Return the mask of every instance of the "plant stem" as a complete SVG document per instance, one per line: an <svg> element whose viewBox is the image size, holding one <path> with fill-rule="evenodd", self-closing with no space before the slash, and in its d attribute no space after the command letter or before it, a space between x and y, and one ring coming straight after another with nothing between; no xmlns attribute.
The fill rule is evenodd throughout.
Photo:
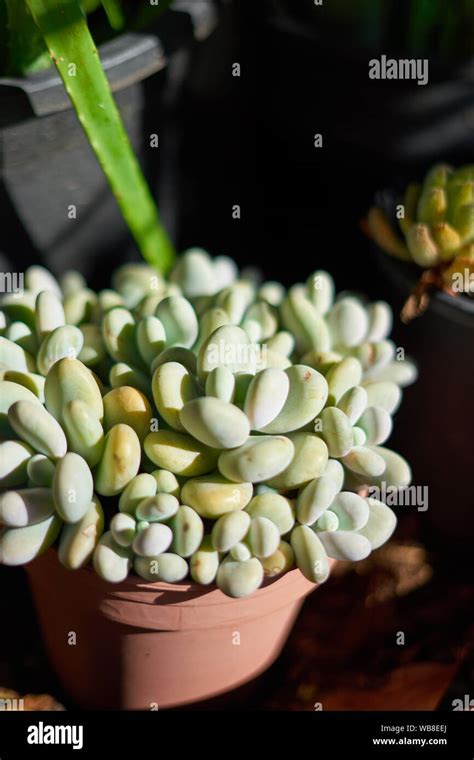
<svg viewBox="0 0 474 760"><path fill-rule="evenodd" d="M171 266L174 256L174 250L167 234L160 221L157 209L148 186L137 161L102 67L98 53L77 0L25 0L39 28L75 109L82 126L107 178L125 220L144 258L153 266L165 272Z"/></svg>

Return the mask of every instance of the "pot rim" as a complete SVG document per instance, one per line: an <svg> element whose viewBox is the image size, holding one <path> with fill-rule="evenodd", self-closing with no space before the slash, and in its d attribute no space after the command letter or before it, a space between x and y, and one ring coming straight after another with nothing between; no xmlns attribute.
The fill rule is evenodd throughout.
<svg viewBox="0 0 474 760"><path fill-rule="evenodd" d="M302 579L308 584L310 590L320 584L307 580L298 567L294 567L290 570L274 577L265 577L261 586L248 596L237 598L227 596L220 590L215 582L208 585L202 585L191 579L187 579L174 583L159 581L152 582L147 581L131 571L125 580L118 583L109 583L98 576L91 563L77 570L67 571L59 561L57 547L52 545L46 552L36 559L55 564L65 571L73 573L76 578L80 572L86 582L103 588L107 595L112 596L118 595L125 600L128 593L140 592L144 591L181 593L185 595L195 592L193 598L209 595L214 592L223 598L219 603L223 601L231 604L239 600L254 598L259 592L272 593L277 592L283 581L287 584L294 581ZM36 560L24 565L28 572L32 572ZM331 571L337 562L335 559L329 558Z"/></svg>
<svg viewBox="0 0 474 760"><path fill-rule="evenodd" d="M131 589L149 589L155 591L188 591L195 590L202 591L203 593L220 590L215 582L207 585L200 584L192 579L185 579L175 583L171 583L163 581L148 581L140 577L132 570L124 581L117 583L108 582L99 577L94 569L90 561L86 566L70 571L76 574L77 572L87 573L87 576L95 582L102 584L111 592L124 590L128 587ZM294 577L295 572L303 575L297 566L290 570L274 577L265 577L263 582L257 591L264 588L268 588L284 578L290 576ZM53 545L40 557L43 559L54 556L56 562L60 565L57 547ZM330 559L331 568L337 560ZM224 594L225 599L232 600L234 599Z"/></svg>
<svg viewBox="0 0 474 760"><path fill-rule="evenodd" d="M153 34L125 33L103 44L98 48L103 68L113 92L119 91L134 84L163 69L167 62L161 41ZM25 113L25 97L33 115L39 117L71 109L72 105L59 75L54 67L25 77L0 77L0 102L8 100L8 104L2 111L8 108L9 116L7 123L13 123Z"/></svg>
<svg viewBox="0 0 474 760"><path fill-rule="evenodd" d="M124 32L98 46L101 62L112 91L117 92L138 83L166 67L170 56L188 43L205 40L217 25L217 14L211 0L201 0L198 10L191 0L180 0L176 7L167 9L165 25L162 19L148 31L138 32ZM0 107L2 127L14 123L28 116L40 117L71 109L72 105L59 75L53 66L46 70L23 77L0 77Z"/></svg>
<svg viewBox="0 0 474 760"><path fill-rule="evenodd" d="M228 597L214 584L203 586L191 580L173 584L158 581L154 583L144 581L132 573L123 582L115 584L108 583L98 576L90 565L75 571L67 571L58 561L57 552L54 547L28 565L26 570L33 588L43 589L41 593L49 593L53 585L50 578L59 571L58 585L64 590L69 599L68 604L74 605L75 594L86 595L90 600L89 605L102 617L114 623L149 631L166 631L201 630L225 627L230 621L241 622L256 619L302 600L320 585L307 580L298 568L294 568L283 575L265 579L262 585L250 595L237 598ZM69 594L69 572L74 573ZM36 573L35 562L42 563ZM79 591L81 584L87 587ZM332 567L336 560L331 560Z"/></svg>

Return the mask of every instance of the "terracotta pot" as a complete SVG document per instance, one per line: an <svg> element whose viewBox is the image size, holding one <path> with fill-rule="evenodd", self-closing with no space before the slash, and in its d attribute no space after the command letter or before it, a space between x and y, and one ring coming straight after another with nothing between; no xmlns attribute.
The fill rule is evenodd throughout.
<svg viewBox="0 0 474 760"><path fill-rule="evenodd" d="M206 699L232 689L252 679L270 666L280 653L305 598L316 586L305 579L299 570L293 570L281 578L267 583L248 598L230 599L214 586L204 587L190 581L177 584L148 583L133 575L118 586L104 582L89 568L71 572L61 566L53 549L26 567L49 657L64 687L79 706L91 709L159 709Z"/></svg>

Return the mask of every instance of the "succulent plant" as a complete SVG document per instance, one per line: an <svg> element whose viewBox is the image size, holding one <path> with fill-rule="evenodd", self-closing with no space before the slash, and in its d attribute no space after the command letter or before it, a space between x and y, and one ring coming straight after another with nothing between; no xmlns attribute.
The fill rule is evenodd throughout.
<svg viewBox="0 0 474 760"><path fill-rule="evenodd" d="M468 165L455 169L447 165L441 164L433 166L427 173L422 183L409 183L404 195L402 215L397 215L404 242L398 238L382 210L377 207L372 208L368 217L369 228L376 242L387 252L400 259L413 262L425 269L436 269L440 286L449 291L471 293L471 288L452 288L457 275L468 274L467 281L474 275L474 165Z"/></svg>
<svg viewBox="0 0 474 760"><path fill-rule="evenodd" d="M428 267L452 260L456 256L474 251L474 166L466 166L456 170L446 165L439 165L433 167L427 174L421 186L413 183L408 186L404 197L405 217L399 220L400 227L405 237L407 247L413 260L422 267Z"/></svg>
<svg viewBox="0 0 474 760"><path fill-rule="evenodd" d="M113 274L113 290L91 291L78 272L67 272L59 283L41 266L26 270L24 294L5 295L1 302L0 371L0 504L0 562L17 566L32 560L58 540L58 559L70 570L91 564L105 581L122 582L132 570L147 581L179 582L188 576L204 586L215 582L224 593L236 598L255 591L266 577L278 576L296 565L314 583L329 577L329 558L360 560L389 538L397 522L392 511L381 502L358 495L362 485L385 482L399 488L410 483L410 468L402 457L381 445L388 438L403 386L415 380L416 370L410 360L397 361L394 344L388 339L392 316L385 302L369 304L352 294L334 295L334 283L326 272L315 272L307 282L286 290L278 283L259 284L240 276L233 261L192 248L180 257L168 280L146 264L127 264Z"/></svg>

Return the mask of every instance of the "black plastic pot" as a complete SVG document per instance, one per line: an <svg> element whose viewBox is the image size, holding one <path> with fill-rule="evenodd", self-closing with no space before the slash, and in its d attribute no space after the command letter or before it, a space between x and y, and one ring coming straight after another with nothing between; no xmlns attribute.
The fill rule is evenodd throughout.
<svg viewBox="0 0 474 760"><path fill-rule="evenodd" d="M397 345L402 347L419 363L419 380L407 392L399 411L390 444L395 450L401 450L411 463L416 485L428 485L429 504L427 510L422 516L433 545L450 557L463 552L472 557L472 541L474 537L474 492L472 484L474 420L474 299L467 296L454 297L439 291L432 293L427 311L406 326L396 319L394 334ZM384 295L398 314L421 273L417 267L401 262L376 249L374 253L375 264L385 285ZM390 219L394 209L395 197L393 193L385 193L377 198L379 205L382 200Z"/></svg>
<svg viewBox="0 0 474 760"><path fill-rule="evenodd" d="M10 266L21 270L30 263L44 263L57 274L70 267L78 268L98 285L107 280L110 270L134 247L105 178L80 126L60 79L55 70L21 79L0 79L0 224L2 235L0 247ZM160 34L125 34L101 46L99 53L133 146L148 180L155 192L160 173L160 186L167 187L168 195L175 181L176 167L172 160L177 151L168 150L166 162L160 163L180 85L189 68L195 38L209 33L214 18L212 2L200 3L201 15L191 14L191 3L180 2L180 11L167 11L156 26ZM172 235L175 211L168 201L164 210L165 222ZM158 133L161 150L149 147L151 133ZM71 219L67 209L73 204L76 208L76 219Z"/></svg>

